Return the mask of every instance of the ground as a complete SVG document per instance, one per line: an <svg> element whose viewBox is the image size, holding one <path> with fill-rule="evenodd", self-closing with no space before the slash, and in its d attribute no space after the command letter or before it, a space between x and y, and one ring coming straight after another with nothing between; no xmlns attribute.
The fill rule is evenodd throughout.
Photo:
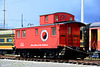
<svg viewBox="0 0 100 67"><path fill-rule="evenodd" d="M24 61L20 60L12 60L4 59L0 59L0 67L96 67L98 66L85 65L79 65L75 64L63 63L58 63L46 62L42 62L30 61L26 61L22 60Z"/></svg>

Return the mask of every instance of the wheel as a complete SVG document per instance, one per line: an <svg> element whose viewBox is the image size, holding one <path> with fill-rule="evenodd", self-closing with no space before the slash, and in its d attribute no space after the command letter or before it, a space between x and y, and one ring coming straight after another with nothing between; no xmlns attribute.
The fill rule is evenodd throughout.
<svg viewBox="0 0 100 67"><path fill-rule="evenodd" d="M20 53L20 57L23 57L23 53Z"/></svg>
<svg viewBox="0 0 100 67"><path fill-rule="evenodd" d="M82 60L84 60L84 57L81 57Z"/></svg>
<svg viewBox="0 0 100 67"><path fill-rule="evenodd" d="M40 58L43 58L44 56L45 55L40 55Z"/></svg>
<svg viewBox="0 0 100 67"><path fill-rule="evenodd" d="M27 57L26 53L22 52L20 53L20 57Z"/></svg>

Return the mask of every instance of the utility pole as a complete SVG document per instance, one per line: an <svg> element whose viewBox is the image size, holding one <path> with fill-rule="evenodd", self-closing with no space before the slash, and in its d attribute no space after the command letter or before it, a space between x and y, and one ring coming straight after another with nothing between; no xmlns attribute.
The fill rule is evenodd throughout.
<svg viewBox="0 0 100 67"><path fill-rule="evenodd" d="M21 21L21 27L23 27L23 13L22 15L21 18L22 16Z"/></svg>
<svg viewBox="0 0 100 67"><path fill-rule="evenodd" d="M6 12L5 7L5 0L4 1L4 11L3 9L4 13L4 29L5 27L5 10Z"/></svg>
<svg viewBox="0 0 100 67"><path fill-rule="evenodd" d="M84 0L81 0L81 22L84 23Z"/></svg>

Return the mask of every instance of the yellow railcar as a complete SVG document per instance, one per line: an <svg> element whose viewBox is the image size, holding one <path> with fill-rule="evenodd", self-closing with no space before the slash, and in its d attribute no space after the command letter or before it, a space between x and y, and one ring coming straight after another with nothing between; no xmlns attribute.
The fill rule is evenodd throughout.
<svg viewBox="0 0 100 67"><path fill-rule="evenodd" d="M14 49L15 39L15 31L13 30L1 30L0 33L0 54L13 53L13 52L15 48Z"/></svg>

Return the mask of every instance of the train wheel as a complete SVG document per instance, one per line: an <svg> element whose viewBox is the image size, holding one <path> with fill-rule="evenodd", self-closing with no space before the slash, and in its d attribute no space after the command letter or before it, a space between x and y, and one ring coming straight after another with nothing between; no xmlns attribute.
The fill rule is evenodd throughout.
<svg viewBox="0 0 100 67"><path fill-rule="evenodd" d="M46 56L47 59L50 59L50 56Z"/></svg>
<svg viewBox="0 0 100 67"><path fill-rule="evenodd" d="M22 57L27 57L27 54L25 52L21 52L20 55Z"/></svg>
<svg viewBox="0 0 100 67"><path fill-rule="evenodd" d="M29 52L27 52L26 55L26 57L29 57Z"/></svg>
<svg viewBox="0 0 100 67"><path fill-rule="evenodd" d="M24 53L20 53L20 57L24 57Z"/></svg>
<svg viewBox="0 0 100 67"><path fill-rule="evenodd" d="M84 57L81 57L82 60L84 60Z"/></svg>
<svg viewBox="0 0 100 67"><path fill-rule="evenodd" d="M50 51L46 53L46 58L49 58L47 59L51 58L55 58L55 52L54 51Z"/></svg>
<svg viewBox="0 0 100 67"><path fill-rule="evenodd" d="M33 58L34 56L34 54L30 52L29 55L30 58Z"/></svg>
<svg viewBox="0 0 100 67"><path fill-rule="evenodd" d="M57 59L61 59L62 57L61 56L57 56Z"/></svg>
<svg viewBox="0 0 100 67"><path fill-rule="evenodd" d="M40 55L40 58L43 58L44 56L44 54Z"/></svg>

